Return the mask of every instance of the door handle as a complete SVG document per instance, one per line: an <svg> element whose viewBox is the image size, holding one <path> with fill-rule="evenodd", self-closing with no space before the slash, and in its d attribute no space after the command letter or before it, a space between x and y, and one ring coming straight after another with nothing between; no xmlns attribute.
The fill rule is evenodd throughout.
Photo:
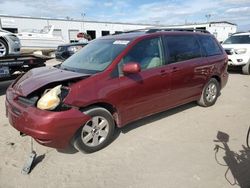
<svg viewBox="0 0 250 188"><path fill-rule="evenodd" d="M167 75L167 71L165 70L161 70L160 73L161 76L166 76Z"/></svg>
<svg viewBox="0 0 250 188"><path fill-rule="evenodd" d="M173 67L172 72L178 72L180 69L177 67Z"/></svg>

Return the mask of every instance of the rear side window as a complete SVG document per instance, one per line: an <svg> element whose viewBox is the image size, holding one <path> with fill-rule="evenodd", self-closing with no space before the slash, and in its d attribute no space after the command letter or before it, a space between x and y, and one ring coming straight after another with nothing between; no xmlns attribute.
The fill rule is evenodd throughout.
<svg viewBox="0 0 250 188"><path fill-rule="evenodd" d="M211 36L199 35L199 39L206 52L207 56L211 56L218 55L222 54L222 51L219 46L215 39L212 37Z"/></svg>
<svg viewBox="0 0 250 188"><path fill-rule="evenodd" d="M201 57L201 49L198 42L194 36L190 35L178 35L176 36L165 36L165 41L167 46L168 52L168 59L169 63L171 63L183 61L195 58Z"/></svg>

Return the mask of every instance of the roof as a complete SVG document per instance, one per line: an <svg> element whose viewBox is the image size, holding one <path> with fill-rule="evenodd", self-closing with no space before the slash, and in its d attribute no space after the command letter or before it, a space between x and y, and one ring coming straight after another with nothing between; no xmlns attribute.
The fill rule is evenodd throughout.
<svg viewBox="0 0 250 188"><path fill-rule="evenodd" d="M151 28L149 29L145 29L135 30L124 32L120 34L109 35L101 38L102 39L106 39L125 40L133 40L139 37L150 35L159 35L164 33L173 34L210 34L209 32L205 30L189 29L177 28L173 29L163 28Z"/></svg>
<svg viewBox="0 0 250 188"><path fill-rule="evenodd" d="M131 32L118 34L105 36L106 37L102 37L102 39L108 39L123 40L132 40L141 36L143 36L147 35L147 33L142 31L140 32Z"/></svg>

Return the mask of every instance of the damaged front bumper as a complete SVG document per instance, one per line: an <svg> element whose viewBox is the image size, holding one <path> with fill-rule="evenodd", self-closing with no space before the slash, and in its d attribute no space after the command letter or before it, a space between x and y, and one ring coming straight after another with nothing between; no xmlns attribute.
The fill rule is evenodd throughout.
<svg viewBox="0 0 250 188"><path fill-rule="evenodd" d="M17 98L14 93L11 87L6 91L6 103L5 101L6 109L6 115L8 118L10 123L14 128L23 133L32 137L39 143L46 146L61 149L68 147L72 138L77 131L84 123L91 118L77 109L73 108L65 111L61 111L57 112L53 111L40 110L33 106L27 106L22 104L18 102Z"/></svg>

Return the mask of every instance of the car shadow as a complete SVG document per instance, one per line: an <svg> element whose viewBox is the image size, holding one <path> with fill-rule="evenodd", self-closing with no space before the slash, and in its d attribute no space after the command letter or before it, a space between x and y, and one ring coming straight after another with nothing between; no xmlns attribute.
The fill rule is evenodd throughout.
<svg viewBox="0 0 250 188"><path fill-rule="evenodd" d="M147 117L141 119L134 122L130 123L125 126L121 128L120 127L120 132L123 132L121 133L125 134L132 130L140 127L145 125L159 120L175 114L186 110L191 108L197 106L197 104L196 102L192 102L178 107L161 112Z"/></svg>
<svg viewBox="0 0 250 188"><path fill-rule="evenodd" d="M243 74L242 69L243 68L239 67L235 66L237 67L228 67L228 73L231 74Z"/></svg>
<svg viewBox="0 0 250 188"><path fill-rule="evenodd" d="M137 128L139 128L145 125L159 120L175 114L186 110L191 108L197 106L197 104L196 102L193 102L186 104L172 109L149 116L133 122L128 124L122 128L116 129L114 135L110 144L111 144L118 138L121 133L124 134L128 133L128 132ZM57 153L58 152L66 154L73 154L78 153L78 151L72 147L69 147L65 149L57 149Z"/></svg>
<svg viewBox="0 0 250 188"><path fill-rule="evenodd" d="M0 96L5 95L6 91L9 86L14 80L7 80L9 81L4 81L0 82Z"/></svg>
<svg viewBox="0 0 250 188"><path fill-rule="evenodd" d="M74 147L69 147L71 146L68 147L64 149L57 149L56 148L57 152L65 154L73 154L78 153L78 149L77 151Z"/></svg>
<svg viewBox="0 0 250 188"><path fill-rule="evenodd" d="M217 136L217 140L213 141L216 142L214 150L215 150L215 159L218 164L227 168L227 169L224 175L226 180L231 186L238 185L242 188L250 188L250 148L246 147L247 146L242 145L243 150L238 151L238 152L231 150L228 144L229 140L229 135L226 133L218 131ZM218 154L220 151L224 152L223 155L224 164L222 164L218 158ZM229 172L231 172L231 177L229 173Z"/></svg>

